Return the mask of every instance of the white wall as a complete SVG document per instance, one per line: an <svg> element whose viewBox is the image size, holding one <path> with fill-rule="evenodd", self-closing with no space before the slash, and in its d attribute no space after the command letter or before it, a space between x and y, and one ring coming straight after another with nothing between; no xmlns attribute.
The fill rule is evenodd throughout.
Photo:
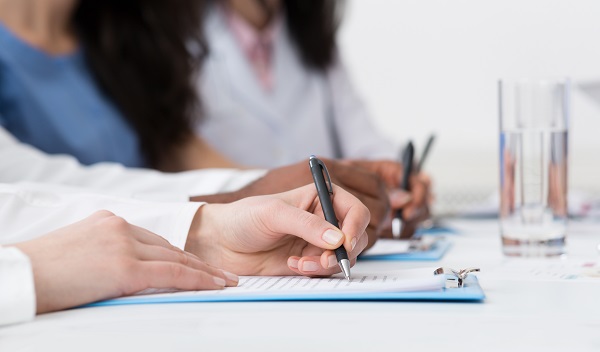
<svg viewBox="0 0 600 352"><path fill-rule="evenodd" d="M571 77L574 83L600 81L600 0L499 0L495 1L457 0L354 0L349 2L340 38L342 51L355 81L369 106L378 125L389 137L397 141L412 137L419 146L423 144L429 132L436 131L438 140L426 167L435 178L438 195L452 197L454 193L478 193L493 192L498 184L497 169L498 135L496 81L503 77ZM600 104L578 89L574 89L572 95L572 115L570 139L570 177L572 188L600 191Z"/></svg>

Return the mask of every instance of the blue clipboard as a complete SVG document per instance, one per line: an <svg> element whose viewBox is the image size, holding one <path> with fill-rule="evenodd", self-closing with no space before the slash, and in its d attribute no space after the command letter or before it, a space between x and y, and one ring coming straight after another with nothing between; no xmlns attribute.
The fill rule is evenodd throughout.
<svg viewBox="0 0 600 352"><path fill-rule="evenodd" d="M359 260L403 261L433 261L440 260L451 247L452 245L452 241L446 238L442 238L435 243L427 250L412 250L409 252L393 254L369 255L368 254L359 256Z"/></svg>
<svg viewBox="0 0 600 352"><path fill-rule="evenodd" d="M282 301L400 301L423 302L427 301L438 302L480 302L485 299L485 295L475 275L471 275L466 278L462 287L456 288L444 288L435 290L423 291L381 292L359 292L317 293L305 292L292 295L252 294L234 296L218 295L220 294L198 296L192 295L179 295L167 296L141 295L97 302L84 306L88 307L126 305L178 303L199 303L222 302L262 302L269 301L273 302Z"/></svg>

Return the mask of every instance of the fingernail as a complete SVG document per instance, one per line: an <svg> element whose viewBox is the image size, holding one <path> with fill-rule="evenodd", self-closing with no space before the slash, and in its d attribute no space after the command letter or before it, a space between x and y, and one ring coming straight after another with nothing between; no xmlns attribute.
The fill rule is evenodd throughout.
<svg viewBox="0 0 600 352"><path fill-rule="evenodd" d="M226 271L222 271L224 275L225 275L228 280L237 282L239 281L239 277L236 275L232 273Z"/></svg>
<svg viewBox="0 0 600 352"><path fill-rule="evenodd" d="M298 269L298 261L299 263L298 259L290 259L292 258L288 259L288 266L295 269Z"/></svg>
<svg viewBox="0 0 600 352"><path fill-rule="evenodd" d="M389 199L391 204L397 206L401 206L411 201L413 199L412 198L411 194L405 191L399 189L395 189L391 191L389 195Z"/></svg>
<svg viewBox="0 0 600 352"><path fill-rule="evenodd" d="M219 286L223 286L224 287L226 283L227 282L223 279L219 277L213 277L214 283Z"/></svg>
<svg viewBox="0 0 600 352"><path fill-rule="evenodd" d="M331 268L336 266L337 264L336 256L332 255L328 257L328 268Z"/></svg>
<svg viewBox="0 0 600 352"><path fill-rule="evenodd" d="M355 237L354 237L351 242L351 250L355 250L354 249L356 246L357 242L357 238Z"/></svg>
<svg viewBox="0 0 600 352"><path fill-rule="evenodd" d="M343 235L340 231L332 230L334 229L329 229L322 235L322 239L327 243L331 245L337 245L341 239L342 239Z"/></svg>
<svg viewBox="0 0 600 352"><path fill-rule="evenodd" d="M311 261L304 261L302 267L302 271L311 272L317 271L319 269L320 265L315 262Z"/></svg>

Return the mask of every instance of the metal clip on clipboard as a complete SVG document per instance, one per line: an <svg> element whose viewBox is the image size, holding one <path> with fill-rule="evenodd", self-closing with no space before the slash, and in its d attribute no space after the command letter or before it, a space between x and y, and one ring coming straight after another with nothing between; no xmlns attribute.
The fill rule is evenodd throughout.
<svg viewBox="0 0 600 352"><path fill-rule="evenodd" d="M474 272L480 272L480 268L468 268L457 271L453 269L444 267L440 267L434 271L434 275L450 275L454 276L446 279L446 288L458 288L463 287L464 280L466 279L469 273Z"/></svg>

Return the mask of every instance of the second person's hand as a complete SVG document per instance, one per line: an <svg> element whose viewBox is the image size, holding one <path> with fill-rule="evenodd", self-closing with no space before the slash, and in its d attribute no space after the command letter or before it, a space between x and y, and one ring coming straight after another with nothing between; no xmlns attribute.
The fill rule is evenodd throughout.
<svg viewBox="0 0 600 352"><path fill-rule="evenodd" d="M410 193L400 189L400 181L402 177L403 165L395 161L387 160L370 161L364 160L358 160L356 161L347 161L353 165L364 168L378 175L385 183L388 190L389 199L392 210L403 209L403 214L404 224L400 238L408 238L413 235L421 222L430 217L429 204L432 197L431 192L431 179L427 174L422 172L412 175L409 181L410 185ZM391 215L382 226L380 237L392 238L391 223Z"/></svg>

